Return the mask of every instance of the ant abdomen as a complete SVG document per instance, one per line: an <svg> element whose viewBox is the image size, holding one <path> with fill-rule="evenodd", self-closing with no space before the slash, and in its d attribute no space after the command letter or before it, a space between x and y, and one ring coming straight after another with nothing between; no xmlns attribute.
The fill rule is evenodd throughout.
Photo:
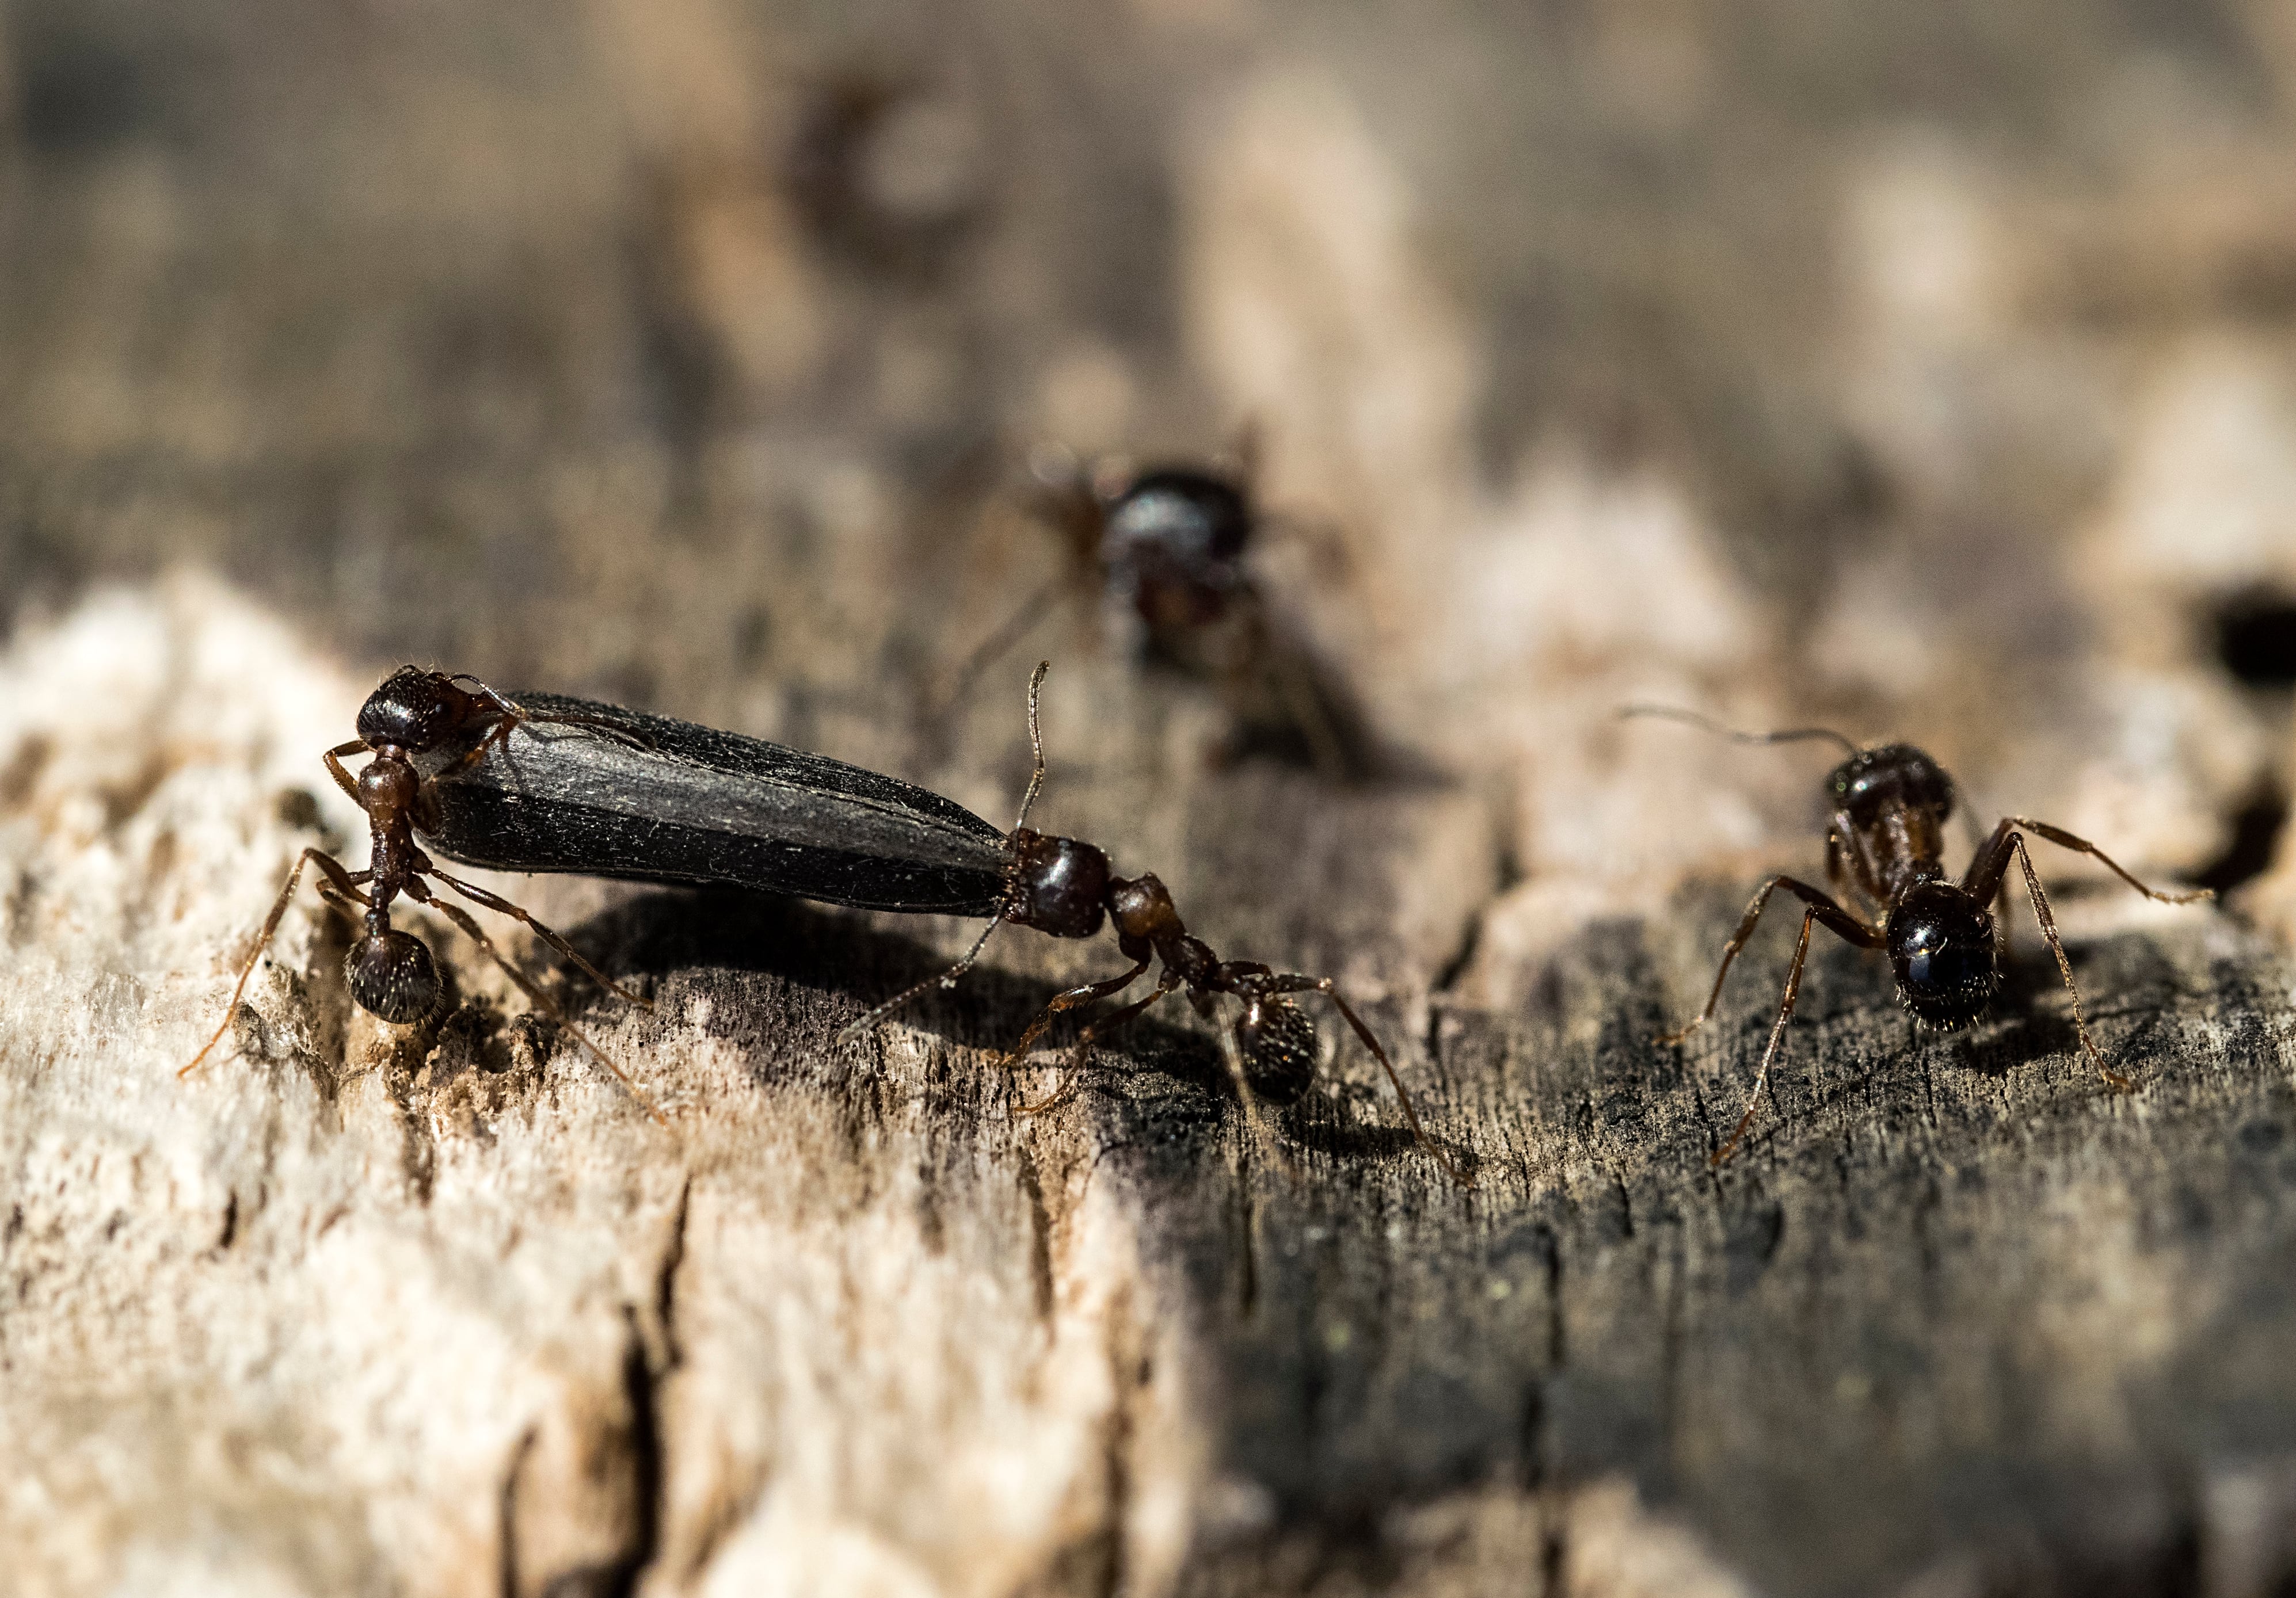
<svg viewBox="0 0 2296 1598"><path fill-rule="evenodd" d="M1253 1096L1280 1107L1299 1102L1312 1085L1319 1058L1319 1037L1312 1019L1288 998L1279 995L1250 997L1233 1027L1244 1082Z"/></svg>
<svg viewBox="0 0 2296 1598"><path fill-rule="evenodd" d="M388 1023L404 1026L422 1020L438 1010L443 996L443 983L432 955L422 940L402 930L393 929L361 937L346 957L345 973L352 996L358 1004Z"/></svg>

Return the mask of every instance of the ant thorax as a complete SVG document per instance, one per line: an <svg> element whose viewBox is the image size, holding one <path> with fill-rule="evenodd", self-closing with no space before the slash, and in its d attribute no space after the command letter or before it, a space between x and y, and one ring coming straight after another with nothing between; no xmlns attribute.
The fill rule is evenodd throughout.
<svg viewBox="0 0 2296 1598"><path fill-rule="evenodd" d="M1880 906L1893 905L1914 885L1943 878L1944 826L1956 804L1955 784L1940 765L1921 750L1907 744L1888 744L1860 751L1836 767L1826 779L1826 792L1833 808L1835 831L1859 889Z"/></svg>

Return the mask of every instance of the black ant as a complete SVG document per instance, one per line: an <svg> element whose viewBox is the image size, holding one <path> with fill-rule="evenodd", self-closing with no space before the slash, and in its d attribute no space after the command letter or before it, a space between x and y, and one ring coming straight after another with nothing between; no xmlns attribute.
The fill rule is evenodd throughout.
<svg viewBox="0 0 2296 1598"><path fill-rule="evenodd" d="M1249 569L1248 549L1272 518L1255 504L1256 435L1247 430L1235 471L1190 464L1161 464L1136 471L1112 463L1087 468L1063 450L1039 450L1032 459L1029 510L1059 537L1065 565L980 644L955 676L952 702L984 668L1009 650L1062 594L1098 592L1136 626L1146 659L1219 684L1239 724L1238 741L1258 729L1300 747L1309 764L1330 777L1361 777L1372 764L1358 712L1274 613Z"/></svg>
<svg viewBox="0 0 2296 1598"><path fill-rule="evenodd" d="M468 676L414 673L411 668L368 699L357 719L360 736L324 752L331 778L367 814L371 832L370 866L354 873L325 851L306 847L291 870L240 971L222 1023L177 1076L189 1076L227 1032L250 978L285 913L307 865L316 865L325 880L318 887L323 900L365 927L347 955L343 971L354 1001L385 1022L407 1026L430 1017L442 1002L443 984L432 953L418 937L391 925L391 904L400 894L444 915L479 945L525 995L610 1069L660 1124L661 1111L626 1072L504 957L466 911L435 896L424 879L431 878L479 906L514 918L602 987L646 1010L652 1003L606 978L564 938L520 906L439 870L414 840L430 810L433 780L417 771L413 756L435 747L451 730L473 729L480 735L455 766L473 766L491 749L506 749L512 730L529 722L578 725L619 740L631 735L590 717L533 713ZM426 691L418 697L390 692L411 677L422 679ZM354 778L340 759L361 752L373 757Z"/></svg>
<svg viewBox="0 0 2296 1598"><path fill-rule="evenodd" d="M1677 1045L1714 1015L1723 982L1774 891L1782 888L1807 905L1780 1005L1744 1111L1731 1135L1708 1162L1718 1167L1731 1157L1749 1128L1795 1005L1813 923L1821 923L1853 946L1888 953L1901 1004L1921 1022L1941 1030L1956 1030L1982 1018L1999 989L1998 931L1989 904L2003 892L2013 856L2021 870L2039 925L2066 983L2080 1043L2107 1089L2128 1092L2130 1081L2108 1067L2090 1032L2053 914L2019 829L2095 858L2136 891L2160 903L2187 904L2213 897L2209 889L2171 894L2148 888L2087 840L2030 817L2002 818L1957 884L1943 870L1944 826L1956 803L1954 781L1931 757L1906 743L1860 747L1831 729L1806 728L1759 733L1733 731L1693 712L1636 705L1620 714L1680 720L1742 742L1833 742L1847 757L1828 776L1827 878L1836 893L1860 895L1879 919L1848 909L1833 897L1788 875L1772 875L1757 891L1725 951L1705 1007L1687 1025L1656 1040L1665 1045Z"/></svg>

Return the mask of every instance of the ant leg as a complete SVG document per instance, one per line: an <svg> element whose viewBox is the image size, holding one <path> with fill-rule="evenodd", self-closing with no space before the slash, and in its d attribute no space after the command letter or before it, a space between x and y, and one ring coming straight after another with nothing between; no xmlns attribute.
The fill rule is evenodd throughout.
<svg viewBox="0 0 2296 1598"><path fill-rule="evenodd" d="M2174 893L2153 889L2131 875L2095 844L2062 830L2027 817L2008 816L1998 824L1988 853L2001 849L2000 839L2014 828L2022 827L2036 835L2058 845L2095 857L2134 889L2154 901L2170 904L2188 904L2215 897L2214 891L2206 888ZM2005 857L1998 867L2005 873ZM1975 877L1977 866L1972 865L1972 877Z"/></svg>
<svg viewBox="0 0 2296 1598"><path fill-rule="evenodd" d="M186 1077L200 1065L228 1030L252 971L274 936L303 873L305 866L316 861L323 871L340 889L358 898L355 884L372 880L371 870L350 874L333 857L314 848L306 848L299 857L261 929L255 946L241 969L222 1022L197 1054L176 1073L179 1078Z"/></svg>
<svg viewBox="0 0 2296 1598"><path fill-rule="evenodd" d="M2017 857L2040 926L2066 984L2071 1002L2077 1031L2081 1044L2105 1086L2112 1091L2130 1091L2134 1085L2125 1077L2109 1069L2087 1027L2068 959L2054 916L2023 840L2016 832L2007 833L2008 848ZM2149 897L2165 897L2147 890Z"/></svg>
<svg viewBox="0 0 2296 1598"><path fill-rule="evenodd" d="M974 965L993 931L1004 922L1001 915L992 917L978 938L956 963L939 975L928 978L883 1002L842 1028L833 1037L832 1044L840 1045L852 1041L931 987L951 988Z"/></svg>
<svg viewBox="0 0 2296 1598"><path fill-rule="evenodd" d="M656 1123L667 1129L669 1125L654 1099L636 1084L633 1078L529 979L498 949L468 913L425 890L419 878L409 878L407 896L445 915L482 948L535 1005L571 1035L600 1061L607 1067Z"/></svg>
<svg viewBox="0 0 2296 1598"><path fill-rule="evenodd" d="M625 988L601 972L556 932L542 923L523 908L433 867L428 873L473 903L520 921L566 960L577 966L597 984L635 1005L650 1012L655 1008L652 1000Z"/></svg>
<svg viewBox="0 0 2296 1598"><path fill-rule="evenodd" d="M364 905L371 902L365 894L355 894L348 898L327 883L321 883L317 889L318 895L324 903L355 922L362 922L363 918L360 912L353 907L354 904Z"/></svg>
<svg viewBox="0 0 2296 1598"><path fill-rule="evenodd" d="M1279 638L1267 619L1264 604L1257 590L1247 585L1245 592L1250 597L1253 632L1252 651L1260 659L1262 668L1308 744L1314 767L1326 781L1342 781L1349 775L1348 749L1313 673L1312 666L1284 639Z"/></svg>
<svg viewBox="0 0 2296 1598"><path fill-rule="evenodd" d="M1151 961L1143 958L1126 972L1118 976L1060 992L1052 998L1028 1028L1017 1043L994 1063L994 1069L1013 1069L1020 1066L1031 1045L1047 1029L1057 1013L1118 994L1146 972Z"/></svg>
<svg viewBox="0 0 2296 1598"><path fill-rule="evenodd" d="M1180 978L1168 970L1147 997L1125 1006L1086 1027L1072 1046L1067 1068L1073 1073L1079 1072L1088 1062L1093 1044L1099 1036L1126 1025L1180 985ZM1077 1091L1074 1076L1048 1100L1016 1107L1015 1113L1024 1115L1047 1111L1067 1102Z"/></svg>
<svg viewBox="0 0 2296 1598"><path fill-rule="evenodd" d="M1662 1046L1678 1045L1714 1015L1728 970L1751 935L1772 892L1781 887L1802 899L1809 907L1808 913L1848 941L1861 947L1878 948L1884 947L1883 935L1850 914L1827 895L1789 876L1778 875L1767 881L1753 897L1738 927L1726 945L1707 1002L1699 1014L1679 1029L1660 1035L1654 1042Z"/></svg>
<svg viewBox="0 0 2296 1598"><path fill-rule="evenodd" d="M947 716L962 702L980 674L1013 647L1041 621L1047 608L1077 586L1075 575L1062 571L1040 585L972 651L949 678L936 708L936 716Z"/></svg>
<svg viewBox="0 0 2296 1598"><path fill-rule="evenodd" d="M1784 992L1783 999L1742 1115L1727 1141L1709 1159L1710 1168L1718 1168L1731 1157L1751 1124L1767 1082L1768 1071L1778 1052L1797 1000L1813 923L1824 918L1818 906L1812 905L1805 913Z"/></svg>
<svg viewBox="0 0 2296 1598"><path fill-rule="evenodd" d="M1417 1116L1414 1104L1385 1049L1339 991L1333 979L1295 973L1268 973L1242 978L1233 990L1241 996L1317 991L1330 999L1382 1068L1394 1089L1415 1142L1438 1163L1459 1187L1472 1188L1477 1184L1429 1137Z"/></svg>

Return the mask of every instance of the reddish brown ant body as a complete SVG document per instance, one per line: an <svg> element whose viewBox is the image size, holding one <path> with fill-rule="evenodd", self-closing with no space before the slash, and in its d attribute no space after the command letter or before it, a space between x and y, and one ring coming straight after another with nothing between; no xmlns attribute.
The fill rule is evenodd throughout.
<svg viewBox="0 0 2296 1598"><path fill-rule="evenodd" d="M1835 894L1863 898L1866 914L1845 906L1837 897L1786 874L1771 876L1759 888L1726 946L1705 1006L1689 1023L1657 1041L1676 1045L1714 1015L1725 979L1775 890L1784 889L1807 906L1780 1004L1744 1111L1728 1138L1709 1159L1717 1167L1730 1158L1749 1129L1795 1005L1813 924L1823 924L1849 944L1888 954L1900 1001L1918 1021L1944 1031L1965 1028L1986 1014L1999 989L1998 930L1989 905L2003 891L2012 859L2019 865L2039 925L2065 982L2080 1044L2107 1088L2126 1092L2130 1082L2109 1068L2088 1028L2058 929L2020 830L2097 859L2129 887L2159 903L2188 904L2214 897L2206 888L2176 894L2150 889L2085 839L2027 816L2003 817L1957 883L1943 870L1944 827L1957 801L1953 779L1933 758L1908 743L1859 747L1838 733L1816 727L1757 734L1735 732L1691 712L1638 705L1621 713L1677 719L1747 743L1827 740L1839 745L1847 758L1828 775L1827 879Z"/></svg>
<svg viewBox="0 0 2296 1598"><path fill-rule="evenodd" d="M320 848L306 848L294 865L238 975L223 1022L178 1076L195 1070L227 1031L251 973L275 932L308 865L322 873L321 897L364 927L345 959L344 974L355 1002L386 1022L402 1026L423 1020L438 1009L445 990L435 959L421 938L391 924L391 905L400 895L442 914L475 941L528 996L608 1068L659 1122L660 1111L628 1076L503 955L467 912L433 894L425 878L434 879L472 902L516 919L601 986L648 1010L652 1002L611 982L557 933L514 904L440 871L415 841L414 832L430 820L434 790L414 759L454 735L475 730L480 736L459 761L467 765L505 745L512 729L529 721L581 725L622 736L584 717L533 714L470 676L417 672L410 668L395 676L363 704L357 724L360 736L324 752L324 761L334 783L360 806L370 822L371 856L368 868L354 873ZM373 757L355 777L341 763L344 757L365 753Z"/></svg>

